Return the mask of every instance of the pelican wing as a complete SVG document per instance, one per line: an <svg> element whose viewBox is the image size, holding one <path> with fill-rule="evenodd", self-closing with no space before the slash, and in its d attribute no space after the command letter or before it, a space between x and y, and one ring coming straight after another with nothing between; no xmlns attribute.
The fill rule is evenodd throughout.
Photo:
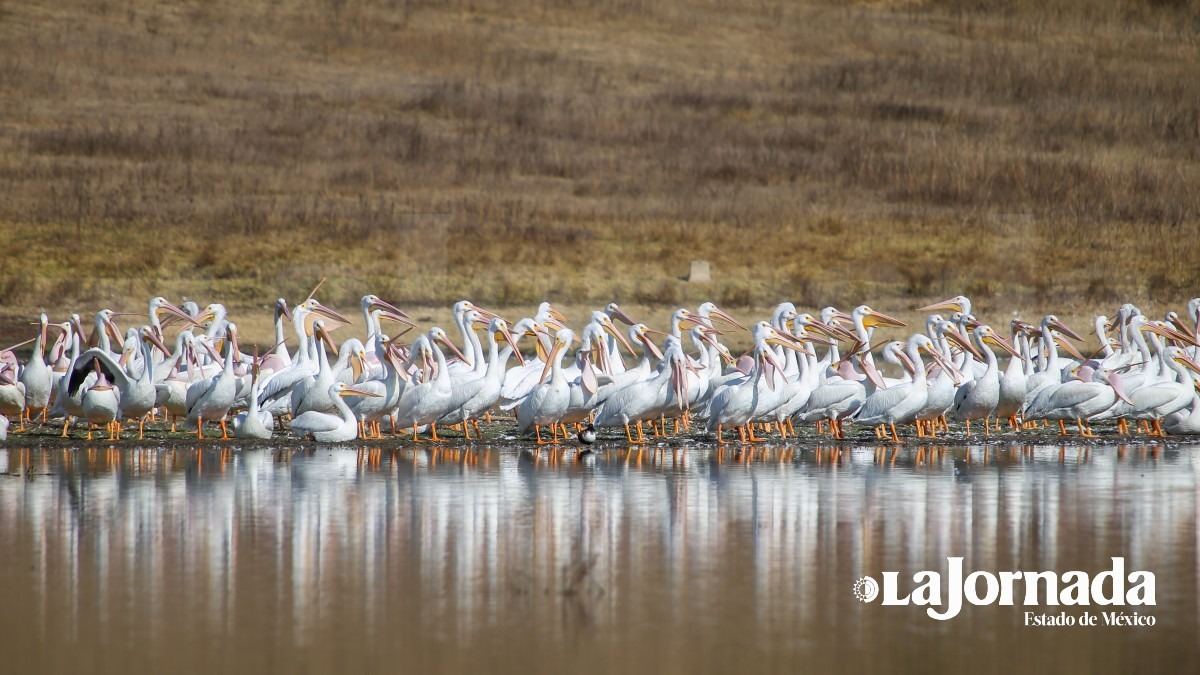
<svg viewBox="0 0 1200 675"><path fill-rule="evenodd" d="M294 418L289 424L290 429L300 434L330 432L339 428L342 423L341 417L316 411L308 411Z"/></svg>
<svg viewBox="0 0 1200 675"><path fill-rule="evenodd" d="M890 411L912 394L912 387L911 382L877 391L867 398L862 407L851 417L857 422L867 424L875 424Z"/></svg>

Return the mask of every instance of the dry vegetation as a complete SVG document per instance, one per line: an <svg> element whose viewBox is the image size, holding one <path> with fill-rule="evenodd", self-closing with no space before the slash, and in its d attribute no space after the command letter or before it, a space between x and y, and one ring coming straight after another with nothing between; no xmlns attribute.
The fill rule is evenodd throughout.
<svg viewBox="0 0 1200 675"><path fill-rule="evenodd" d="M1200 5L1193 0L1087 0L803 4L778 0L581 0L577 2L297 0L64 0L36 3L6 1L0 11L0 313L24 318L37 308L140 307L155 292L250 306L305 294L317 278L329 276L322 298L345 307L370 290L404 305L447 305L461 297L496 306L530 305L543 298L584 305L611 301L657 305L711 299L737 309L789 299L807 307L862 302L904 305L963 291L992 309L1106 307L1121 298L1176 306L1200 290ZM714 282L692 286L680 280L693 257L713 262Z"/></svg>

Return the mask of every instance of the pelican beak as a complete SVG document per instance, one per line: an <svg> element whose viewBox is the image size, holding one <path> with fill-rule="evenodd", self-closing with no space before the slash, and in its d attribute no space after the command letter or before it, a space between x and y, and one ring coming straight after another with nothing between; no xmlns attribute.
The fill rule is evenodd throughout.
<svg viewBox="0 0 1200 675"><path fill-rule="evenodd" d="M1196 374L1200 374L1200 364L1199 364L1185 352L1181 350L1175 354L1174 359Z"/></svg>
<svg viewBox="0 0 1200 675"><path fill-rule="evenodd" d="M379 310L379 318L402 324L411 328L416 328L417 324L406 314L393 308L389 305L373 308Z"/></svg>
<svg viewBox="0 0 1200 675"><path fill-rule="evenodd" d="M922 307L914 310L918 312L927 312L950 311L963 312L963 305L955 299L950 299Z"/></svg>
<svg viewBox="0 0 1200 675"><path fill-rule="evenodd" d="M760 357L762 361L762 366L767 379L768 386L771 391L775 391L775 374L783 372L783 368L770 350L762 350Z"/></svg>
<svg viewBox="0 0 1200 675"><path fill-rule="evenodd" d="M551 316L560 322L565 323L563 324L569 323L569 319L555 308L550 308L549 312Z"/></svg>
<svg viewBox="0 0 1200 675"><path fill-rule="evenodd" d="M368 365L365 355L365 353L360 353L356 351L352 356L351 363L352 372L354 381L357 381L367 369Z"/></svg>
<svg viewBox="0 0 1200 675"><path fill-rule="evenodd" d="M604 326L605 331L612 335L620 344L624 346L631 356L635 355L634 351L631 345L628 341L614 325L609 320Z"/></svg>
<svg viewBox="0 0 1200 675"><path fill-rule="evenodd" d="M687 373L684 364L678 359L673 359L672 366L672 383L677 405L681 411L688 405L687 388Z"/></svg>
<svg viewBox="0 0 1200 675"><path fill-rule="evenodd" d="M1120 400L1130 405L1134 405L1124 390L1122 380L1120 376L1114 372L1107 375L1107 381Z"/></svg>
<svg viewBox="0 0 1200 675"><path fill-rule="evenodd" d="M947 359L936 349L926 349L926 353L930 355L931 359L949 375L956 386L962 382L963 378L962 372L955 366L953 362Z"/></svg>
<svg viewBox="0 0 1200 675"><path fill-rule="evenodd" d="M289 321L293 320L291 311L286 301L282 298L277 301L277 307L282 315Z"/></svg>
<svg viewBox="0 0 1200 675"><path fill-rule="evenodd" d="M730 326L742 330L747 330L745 326L740 323L731 316L722 310L715 308L710 311L710 317L717 319Z"/></svg>
<svg viewBox="0 0 1200 675"><path fill-rule="evenodd" d="M337 348L328 331L324 326L323 323L314 323L314 330L317 336L326 346L329 352L335 353L337 352Z"/></svg>
<svg viewBox="0 0 1200 675"><path fill-rule="evenodd" d="M539 377L538 383L543 383L552 370L554 362L558 355L566 346L565 341L556 340L545 362L545 365Z"/></svg>
<svg viewBox="0 0 1200 675"><path fill-rule="evenodd" d="M983 359L982 355L979 351L969 340L965 338L956 331L948 330L943 333L945 337L963 350L969 353L977 359Z"/></svg>
<svg viewBox="0 0 1200 675"><path fill-rule="evenodd" d="M171 352L165 345L159 337L152 332L149 331L143 334L143 339L151 344L167 357L171 357Z"/></svg>
<svg viewBox="0 0 1200 675"><path fill-rule="evenodd" d="M314 314L318 314L326 317L343 325L348 325L352 323L351 321L335 311L325 306L314 298L309 300L310 309Z"/></svg>
<svg viewBox="0 0 1200 675"><path fill-rule="evenodd" d="M836 344L836 341L832 339L805 331L804 340L814 343L829 346Z"/></svg>
<svg viewBox="0 0 1200 675"><path fill-rule="evenodd" d="M1190 344L1196 346L1200 346L1200 342L1197 342L1196 338L1174 329L1168 326L1155 323L1147 323L1142 326L1142 330L1148 330L1165 338L1185 344Z"/></svg>
<svg viewBox="0 0 1200 675"><path fill-rule="evenodd" d="M352 386L346 386L339 391L338 395L343 397L348 396L377 397L381 397L378 394Z"/></svg>
<svg viewBox="0 0 1200 675"><path fill-rule="evenodd" d="M473 305L471 306L475 311L479 313L482 318L487 321L490 321L491 319L502 318L497 314L489 310Z"/></svg>
<svg viewBox="0 0 1200 675"><path fill-rule="evenodd" d="M1064 335L1076 341L1082 341L1083 339L1079 334L1067 326L1061 321L1056 319L1048 324L1052 327Z"/></svg>
<svg viewBox="0 0 1200 675"><path fill-rule="evenodd" d="M864 325L868 327L884 326L899 327L905 327L906 324L897 319L874 310L869 310L865 315L863 321Z"/></svg>
<svg viewBox="0 0 1200 675"><path fill-rule="evenodd" d="M824 323L818 320L811 320L807 327L815 331L835 340L852 341L855 339L853 335L841 327Z"/></svg>
<svg viewBox="0 0 1200 675"><path fill-rule="evenodd" d="M457 347L456 345L447 338L443 336L439 336L438 341L445 345L450 350L462 361L465 363L470 363L470 362Z"/></svg>
<svg viewBox="0 0 1200 675"><path fill-rule="evenodd" d="M660 331L656 331L647 328L647 329L638 332L638 338L646 347L649 352L656 360L661 361L664 357L660 350L649 337L648 333L661 333Z"/></svg>
<svg viewBox="0 0 1200 675"><path fill-rule="evenodd" d="M175 321L180 320L200 329L201 325L196 320L181 309L175 305L166 301L162 301L158 306L170 315L161 323L164 325L169 325Z"/></svg>
<svg viewBox="0 0 1200 675"><path fill-rule="evenodd" d="M801 340L789 334L776 331L776 334L765 341L770 344L774 344L808 355L814 355L811 349Z"/></svg>
<svg viewBox="0 0 1200 675"><path fill-rule="evenodd" d="M105 320L105 328L114 344L118 344L123 343L124 337L121 333L118 326L110 319Z"/></svg>
<svg viewBox="0 0 1200 675"><path fill-rule="evenodd" d="M130 349L124 349L117 363L123 368L126 366L133 355L133 351Z"/></svg>
<svg viewBox="0 0 1200 675"><path fill-rule="evenodd" d="M1067 340L1061 335L1055 334L1054 339L1057 345L1073 357L1080 361L1085 361L1087 360L1072 343Z"/></svg>
<svg viewBox="0 0 1200 675"><path fill-rule="evenodd" d="M1179 316L1173 314L1170 318L1170 322L1174 328L1182 334L1186 334L1192 332L1192 329L1187 327L1182 321Z"/></svg>
<svg viewBox="0 0 1200 675"><path fill-rule="evenodd" d="M619 307L613 306L610 311L611 317L620 321L627 326L633 326L636 322L631 318L621 309Z"/></svg>
<svg viewBox="0 0 1200 675"><path fill-rule="evenodd" d="M522 366L525 365L525 360L517 345L516 338L507 330L500 330L499 332L512 348L514 354Z"/></svg>
<svg viewBox="0 0 1200 675"><path fill-rule="evenodd" d="M999 347L1013 356L1019 356L1014 346L1001 336L993 333L983 338L987 341Z"/></svg>

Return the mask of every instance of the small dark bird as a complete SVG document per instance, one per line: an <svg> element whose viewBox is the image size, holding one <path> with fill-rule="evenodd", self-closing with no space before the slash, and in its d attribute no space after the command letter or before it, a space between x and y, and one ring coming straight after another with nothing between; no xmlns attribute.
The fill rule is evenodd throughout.
<svg viewBox="0 0 1200 675"><path fill-rule="evenodd" d="M597 436L593 423L589 423L586 427L578 433L578 439L580 443L587 445L593 444L596 440Z"/></svg>

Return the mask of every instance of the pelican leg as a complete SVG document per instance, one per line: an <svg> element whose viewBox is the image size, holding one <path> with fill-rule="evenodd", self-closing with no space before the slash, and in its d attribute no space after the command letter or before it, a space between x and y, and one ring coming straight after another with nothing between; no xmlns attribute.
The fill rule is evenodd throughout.
<svg viewBox="0 0 1200 675"><path fill-rule="evenodd" d="M220 440L230 440L231 437L228 434L226 420L223 416L219 423L222 431L222 435Z"/></svg>
<svg viewBox="0 0 1200 675"><path fill-rule="evenodd" d="M787 437L787 432L782 421L777 421L776 425L779 432L781 436L781 440L786 439Z"/></svg>
<svg viewBox="0 0 1200 675"><path fill-rule="evenodd" d="M632 445L637 443L632 436L628 423L625 423L624 427L626 432L628 442Z"/></svg>
<svg viewBox="0 0 1200 675"><path fill-rule="evenodd" d="M462 429L465 440L471 440L470 433L470 429L468 421L464 419L462 423Z"/></svg>
<svg viewBox="0 0 1200 675"><path fill-rule="evenodd" d="M726 442L723 437L723 425L718 424L717 434L716 436L716 440L719 445L724 445Z"/></svg>
<svg viewBox="0 0 1200 675"><path fill-rule="evenodd" d="M740 443L746 443L747 441L745 430L744 426L738 426L736 427L739 438Z"/></svg>
<svg viewBox="0 0 1200 675"><path fill-rule="evenodd" d="M1161 425L1161 420L1155 419L1153 422L1153 427L1156 433L1159 437L1163 437L1168 436L1164 430Z"/></svg>
<svg viewBox="0 0 1200 675"><path fill-rule="evenodd" d="M786 425L790 434L793 436L797 435L791 418L789 417L786 421Z"/></svg>
<svg viewBox="0 0 1200 675"><path fill-rule="evenodd" d="M490 410L486 411L485 412L485 419L488 424L492 424L493 422L492 416Z"/></svg>
<svg viewBox="0 0 1200 675"><path fill-rule="evenodd" d="M562 435L562 439L565 443L570 437L570 435L566 425L560 422L558 425Z"/></svg>
<svg viewBox="0 0 1200 675"><path fill-rule="evenodd" d="M202 441L204 437L203 434L203 418L199 418L197 422L197 438Z"/></svg>
<svg viewBox="0 0 1200 675"><path fill-rule="evenodd" d="M145 416L139 420L139 435L138 440L143 440L144 434L144 430Z"/></svg>
<svg viewBox="0 0 1200 675"><path fill-rule="evenodd" d="M68 427L70 422L70 418L69 416L65 418L61 435L61 437L66 438L68 435Z"/></svg>
<svg viewBox="0 0 1200 675"><path fill-rule="evenodd" d="M898 443L902 442L898 435L896 429L894 421L893 423L890 423L891 433L891 438L893 442Z"/></svg>
<svg viewBox="0 0 1200 675"><path fill-rule="evenodd" d="M643 444L648 443L644 436L642 424L639 420L637 426L638 432L638 441Z"/></svg>
<svg viewBox="0 0 1200 675"><path fill-rule="evenodd" d="M30 413L30 409L26 407L22 409L19 415L19 425L16 429L12 430L16 433L25 431L26 427L26 418Z"/></svg>
<svg viewBox="0 0 1200 675"><path fill-rule="evenodd" d="M1068 435L1065 426L1065 421L1060 419L1059 421L1060 429L1060 435L1064 436Z"/></svg>
<svg viewBox="0 0 1200 675"><path fill-rule="evenodd" d="M818 419L816 423L816 431L819 435L824 433L823 426L823 420ZM830 425L832 428L832 419Z"/></svg>
<svg viewBox="0 0 1200 675"><path fill-rule="evenodd" d="M436 423L430 423L431 435L431 440L437 442L443 440L437 436L437 427Z"/></svg>
<svg viewBox="0 0 1200 675"><path fill-rule="evenodd" d="M89 422L87 426L88 427L87 434L87 440L90 441L92 440L92 424Z"/></svg>
<svg viewBox="0 0 1200 675"><path fill-rule="evenodd" d="M990 424L990 420L988 416L985 416L984 420L985 432L985 438L990 437L990 433L991 429Z"/></svg>
<svg viewBox="0 0 1200 675"><path fill-rule="evenodd" d="M755 435L754 428L754 424L755 423L751 422L746 425L747 431L747 441L755 443L762 442L766 440Z"/></svg>
<svg viewBox="0 0 1200 675"><path fill-rule="evenodd" d="M425 442L419 438L418 425L414 420L412 434L412 439L414 443Z"/></svg>

